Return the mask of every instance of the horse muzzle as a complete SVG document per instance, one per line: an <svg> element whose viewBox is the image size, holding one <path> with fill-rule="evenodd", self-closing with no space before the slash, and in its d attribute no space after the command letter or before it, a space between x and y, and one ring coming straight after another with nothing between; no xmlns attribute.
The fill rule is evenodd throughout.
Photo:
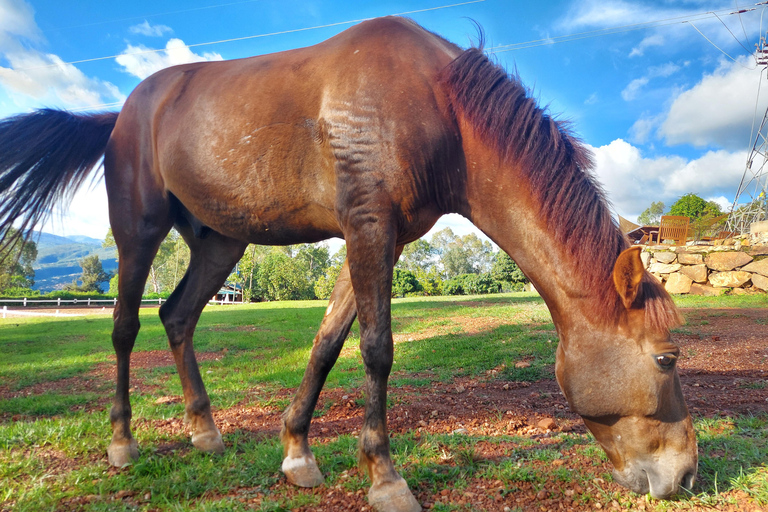
<svg viewBox="0 0 768 512"><path fill-rule="evenodd" d="M695 482L697 469L696 460L692 464L684 465L678 469L659 461L652 464L645 464L641 463L627 466L622 471L614 470L613 475L616 482L638 494L649 494L656 499L666 499L679 494L690 493Z"/></svg>

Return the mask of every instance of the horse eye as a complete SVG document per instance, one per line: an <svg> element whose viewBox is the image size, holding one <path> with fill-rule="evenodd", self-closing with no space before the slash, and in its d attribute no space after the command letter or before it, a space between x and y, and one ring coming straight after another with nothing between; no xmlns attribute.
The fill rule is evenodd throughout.
<svg viewBox="0 0 768 512"><path fill-rule="evenodd" d="M662 369L667 370L671 368L674 364L676 359L674 356L668 355L660 355L655 358L657 363Z"/></svg>

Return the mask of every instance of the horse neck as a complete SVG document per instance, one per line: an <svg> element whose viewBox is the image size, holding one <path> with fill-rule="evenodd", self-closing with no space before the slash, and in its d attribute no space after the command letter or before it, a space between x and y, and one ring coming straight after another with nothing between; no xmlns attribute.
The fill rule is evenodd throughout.
<svg viewBox="0 0 768 512"><path fill-rule="evenodd" d="M539 204L523 169L518 166L501 162L497 151L492 150L463 130L465 156L467 164L466 211L461 212L514 259L547 303L558 330L567 329L569 325L594 324L598 318L605 318L605 306L599 303L599 294L595 293L594 286L582 272L583 266L558 239L553 229L543 220ZM606 272L605 279L599 278L607 287L612 282L610 272Z"/></svg>

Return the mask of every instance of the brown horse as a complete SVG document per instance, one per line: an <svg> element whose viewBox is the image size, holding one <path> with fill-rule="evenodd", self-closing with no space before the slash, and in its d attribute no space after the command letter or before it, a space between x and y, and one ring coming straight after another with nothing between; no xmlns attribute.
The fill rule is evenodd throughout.
<svg viewBox="0 0 768 512"><path fill-rule="evenodd" d="M193 332L203 308L242 255L247 244L293 244L343 236L349 254L315 340L305 377L283 420L284 474L298 486L316 486L324 481L307 442L311 416L327 374L335 362L355 316L359 318L367 398L359 452L371 479L369 502L378 510L416 510L420 507L391 463L386 418L387 382L393 359L390 295L393 267L404 245L423 236L443 213L456 212L471 220L519 264L546 300L558 332L556 377L573 411L580 414L615 466L616 479L634 491L664 498L693 485L697 463L696 440L674 365L679 349L670 342L669 329L679 317L666 291L643 269L638 248L630 248L611 218L602 193L590 173L591 157L577 139L536 105L516 78L511 78L476 48L464 51L406 19L388 18L364 22L314 47L240 60L183 65L163 70L139 84L120 112L84 116L46 109L0 122L0 228L32 228L59 198L73 193L103 156L111 226L119 253L119 293L112 338L117 355L117 388L110 416L114 435L108 450L109 463L120 466L139 456L130 428L129 361L139 328L138 309L150 267L160 242L175 225L191 248L191 262L184 278L160 311L182 383L193 445L205 451L224 451L193 351Z"/></svg>

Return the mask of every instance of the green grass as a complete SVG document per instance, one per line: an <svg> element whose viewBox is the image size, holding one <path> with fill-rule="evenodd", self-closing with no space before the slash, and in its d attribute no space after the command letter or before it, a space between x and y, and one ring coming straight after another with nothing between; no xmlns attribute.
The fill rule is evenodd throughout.
<svg viewBox="0 0 768 512"><path fill-rule="evenodd" d="M110 433L107 410L114 383L101 381L99 369L111 364L111 318L29 318L0 320L0 389L8 398L0 400L0 510L206 510L287 510L319 504L327 492L352 493L368 490L369 480L357 467L357 439L347 434L313 442L313 449L327 481L321 493L289 489L279 471L283 451L276 436L235 428L225 434L226 454L217 457L193 450L185 434L161 426L183 416L183 404L156 404L157 398L182 394L174 367L135 369L132 400L135 433L142 453L134 464L120 471L107 467L105 455ZM557 336L541 298L528 294L505 294L500 296L402 299L393 302L393 332L414 339L397 343L391 387L413 386L417 392L429 393L434 383L448 383L459 377L476 377L483 380L526 381L552 378ZM507 498L531 486L538 490L580 485L585 491L574 498L578 503L628 506L639 498L611 483L606 456L589 435L560 433L549 444L527 437L409 432L392 436L392 451L396 466L416 492L437 495L443 490L464 490L471 481L501 481ZM216 358L199 363L215 409L239 405L258 406L277 413L289 404L292 389L300 384L314 335L327 306L320 301L304 301L207 308L195 337L196 352L216 354ZM768 507L768 416L695 419L701 455L698 495L677 501L651 503L660 510L729 504L737 491ZM359 351L358 329L356 324L325 387L360 391L365 377ZM141 311L142 328L134 351L167 350L167 340L154 308ZM767 306L760 296L729 296L713 298L676 298L681 307L701 309ZM504 447L501 459L484 459L481 443ZM457 504L437 502L432 510L470 510ZM519 360L531 363L527 368L514 367ZM315 412L320 419L327 411L327 406ZM123 499L117 499L119 491L130 493ZM582 461L570 468L570 459Z"/></svg>

